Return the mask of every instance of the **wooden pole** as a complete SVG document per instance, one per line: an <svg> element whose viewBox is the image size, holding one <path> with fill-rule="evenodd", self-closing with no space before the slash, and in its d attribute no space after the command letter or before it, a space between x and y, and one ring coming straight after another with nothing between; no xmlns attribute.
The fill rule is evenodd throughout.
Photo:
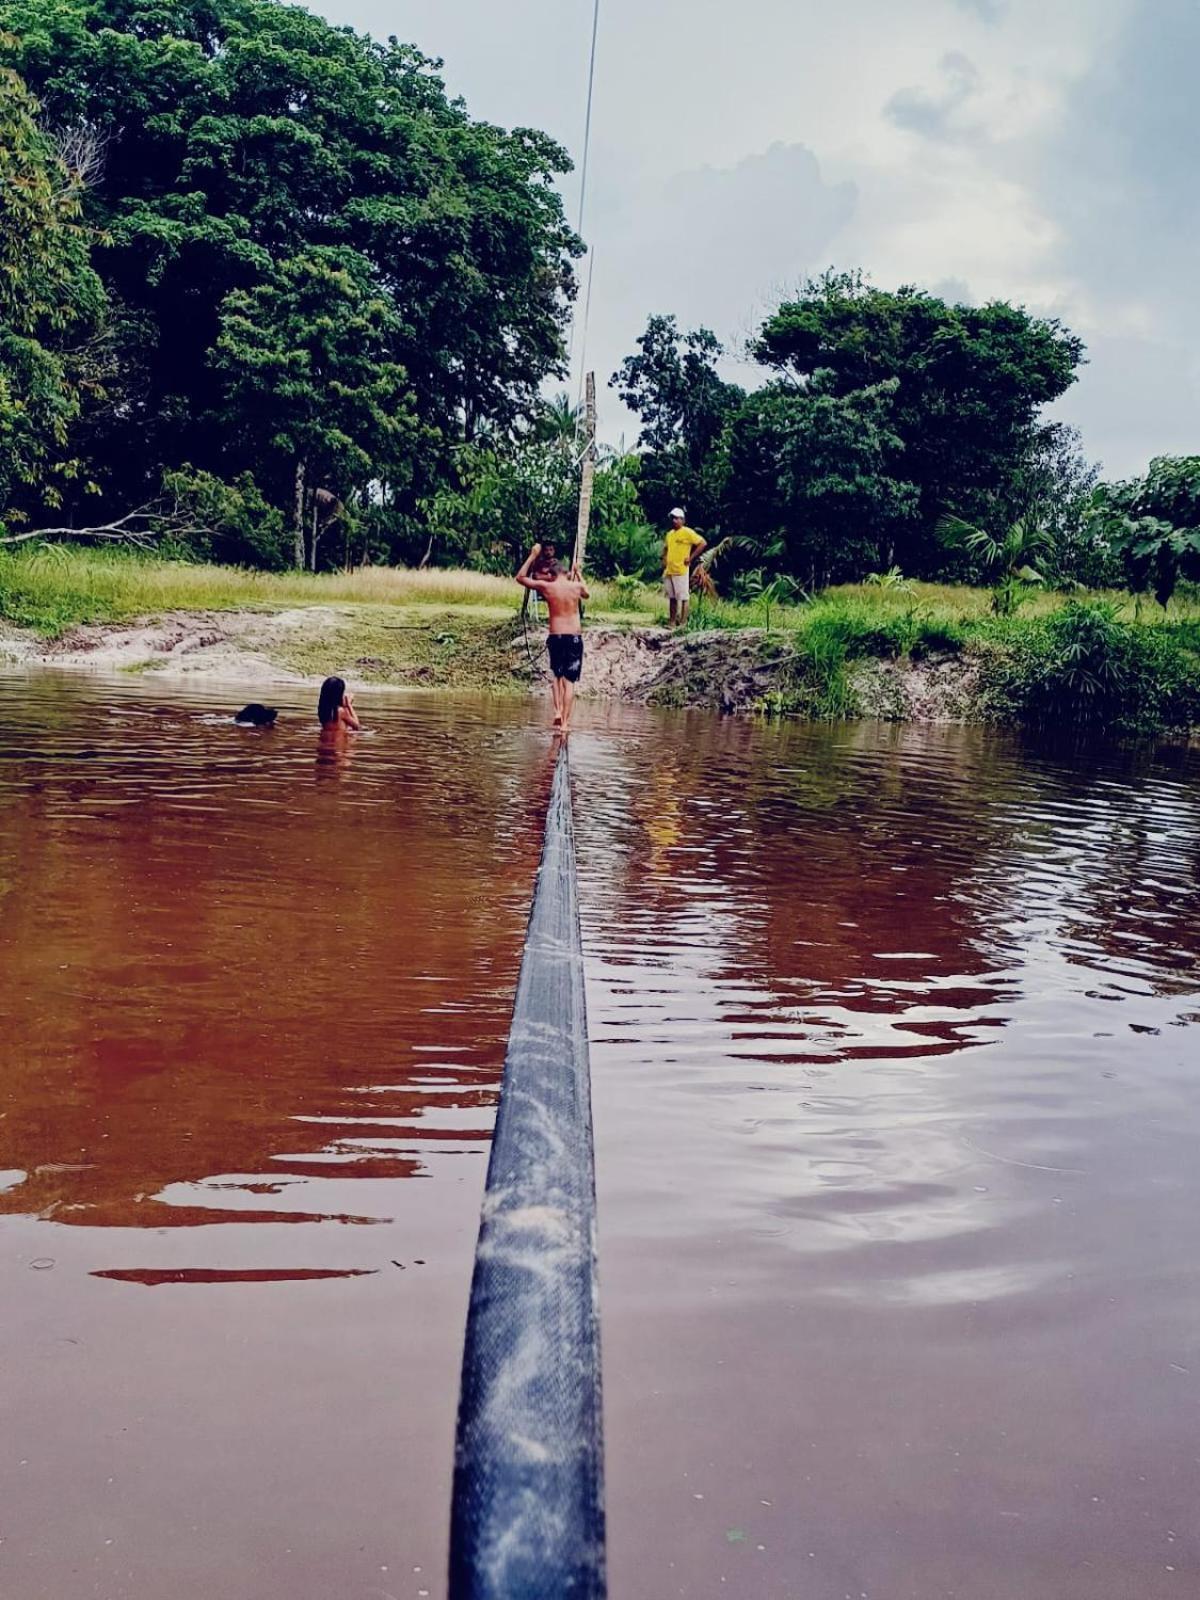
<svg viewBox="0 0 1200 1600"><path fill-rule="evenodd" d="M596 403L595 376L590 372L586 376L585 396L585 443L582 458L582 468L577 527L573 566L582 572L585 559L591 507L595 465Z"/></svg>
<svg viewBox="0 0 1200 1600"><path fill-rule="evenodd" d="M299 460L296 465L295 484L293 538L294 542L293 559L294 566L303 572L305 565L305 463Z"/></svg>

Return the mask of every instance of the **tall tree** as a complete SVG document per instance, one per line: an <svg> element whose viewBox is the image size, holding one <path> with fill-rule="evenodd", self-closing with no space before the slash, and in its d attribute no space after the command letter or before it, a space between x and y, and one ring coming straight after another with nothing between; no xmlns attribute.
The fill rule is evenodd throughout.
<svg viewBox="0 0 1200 1600"><path fill-rule="evenodd" d="M828 392L844 396L894 380L889 424L903 448L902 476L917 487L920 509L918 541L900 559L914 571L937 558L936 521L948 509L981 522L1021 510L1023 470L1040 437L1040 409L1067 390L1083 357L1083 343L1056 321L1035 318L1022 308L998 301L979 307L953 305L910 286L891 292L872 287L859 273L829 273L808 283L800 297L785 303L766 321L752 350L763 364L803 388L820 372Z"/></svg>
<svg viewBox="0 0 1200 1600"><path fill-rule="evenodd" d="M1054 558L1048 564L1056 577L1097 588L1120 583L1120 571L1117 559L1092 524L1090 514L1100 470L1099 464L1086 457L1079 430L1064 423L1050 423L1040 429L1023 468L1012 503L1020 508L1021 519L1047 532Z"/></svg>
<svg viewBox="0 0 1200 1600"><path fill-rule="evenodd" d="M1152 459L1145 477L1100 486L1096 492L1093 525L1122 561L1129 586L1137 593L1152 591L1163 606L1167 605L1180 581L1200 582L1200 456L1164 457Z"/></svg>
<svg viewBox="0 0 1200 1600"><path fill-rule="evenodd" d="M292 500L296 565L316 567L321 517L315 498L323 490L340 498L349 486L381 477L402 483L419 431L409 404L408 374L390 356L396 333L396 309L372 282L368 263L356 251L323 247L281 262L268 281L251 290L230 292L224 302L214 366L225 376L225 416L235 448L259 484L273 490L276 504Z"/></svg>
<svg viewBox="0 0 1200 1600"><path fill-rule="evenodd" d="M610 381L626 405L642 419L639 443L646 452L639 485L646 518L660 523L673 502L686 499L691 520L711 530L719 521L725 470L724 453L728 420L745 395L741 388L722 379L716 367L725 350L707 327L681 333L674 316L652 315L639 339L637 353L627 358Z"/></svg>
<svg viewBox="0 0 1200 1600"><path fill-rule="evenodd" d="M89 233L80 221L80 185L38 123L38 105L15 73L0 68L0 520L25 522L41 508L59 505L65 487L82 468L73 450L72 428L79 414L83 376L72 364L72 351L99 322L104 304L103 288L89 264Z"/></svg>
<svg viewBox="0 0 1200 1600"><path fill-rule="evenodd" d="M3 52L37 90L53 125L89 128L108 143L104 177L87 195L89 217L106 235L95 262L140 338L145 393L139 406L112 417L95 453L106 462L110 499L153 484L161 466L187 461L216 472L230 471L227 367L213 359L229 298L276 284L282 264L314 250L353 250L389 307L385 362L404 369L424 448L406 492L412 502L436 479L456 441L490 427L506 429L533 411L542 381L563 366L562 333L579 245L564 219L554 179L570 167L563 150L541 133L473 122L460 102L448 99L431 61L397 41L380 44L277 0L0 0L0 25L15 37Z"/></svg>
<svg viewBox="0 0 1200 1600"><path fill-rule="evenodd" d="M542 402L535 414L532 430L533 441L553 444L565 459L573 461L577 457L580 447L579 441L584 422L583 406L572 401L568 392L562 391L550 399Z"/></svg>
<svg viewBox="0 0 1200 1600"><path fill-rule="evenodd" d="M750 395L734 416L730 428L728 501L723 526L748 537L754 549L777 548L783 568L812 587L860 577L871 568L888 569L917 512L917 488L895 472L904 447L889 425L896 380L844 395L829 391L821 377L804 390L778 382Z"/></svg>

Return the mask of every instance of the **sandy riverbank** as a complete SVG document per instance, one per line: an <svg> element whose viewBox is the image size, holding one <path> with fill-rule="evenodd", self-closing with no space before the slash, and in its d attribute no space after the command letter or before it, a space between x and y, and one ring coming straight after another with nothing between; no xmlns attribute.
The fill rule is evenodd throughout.
<svg viewBox="0 0 1200 1600"><path fill-rule="evenodd" d="M513 694L534 692L547 681L541 633L525 630L511 613L462 608L309 605L282 609L176 612L127 622L80 624L54 640L8 626L0 630L0 660L19 666L209 680L260 686L314 683L334 671L356 685L471 689ZM673 634L662 628L594 626L587 630L587 660L581 692L587 697L675 707L700 707L727 714L754 711L796 692L797 658L790 634L750 629ZM922 659L854 662L851 684L861 714L901 721L977 721L976 672L961 654Z"/></svg>

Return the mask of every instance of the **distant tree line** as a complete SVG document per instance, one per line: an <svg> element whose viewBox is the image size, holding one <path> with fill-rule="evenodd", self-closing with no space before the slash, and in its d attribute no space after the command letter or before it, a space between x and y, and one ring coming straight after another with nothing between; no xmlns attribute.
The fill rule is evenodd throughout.
<svg viewBox="0 0 1200 1600"><path fill-rule="evenodd" d="M639 492L646 513L686 498L691 520L729 544L725 563L733 582L759 588L780 576L808 589L886 575L995 583L996 610L1012 611L1027 584L1119 585L1168 600L1180 580L1200 581L1200 456L1156 459L1144 479L1101 485L1074 428L1045 418L1045 407L1066 392L1085 356L1082 342L1059 323L998 300L979 307L952 304L916 288L880 290L858 273L827 272L767 317L748 352L764 370L764 382L749 390L720 377L723 349L710 329L682 332L671 316L654 316L611 383L641 420Z"/></svg>
<svg viewBox="0 0 1200 1600"><path fill-rule="evenodd" d="M261 566L325 568L372 560L506 566L530 538L569 535L578 478L579 432L571 397L544 398L566 372L565 341L581 244L566 223L556 183L571 163L547 135L478 122L445 93L434 62L394 40L382 44L275 0L0 0L0 540L91 529L94 537L155 539L183 553ZM886 292L857 274L831 272L809 282L765 320L750 348L762 381L747 388L723 378L717 337L655 315L611 382L642 423L637 450L600 452L590 553L602 576L654 577L664 510L680 500L720 553L716 575L724 593L787 582L807 589L871 574L1001 581L1011 598L1025 578L1093 584L1122 581L1167 598L1179 581L1200 579L1200 458L1162 458L1136 483L1099 485L1073 430L1045 416L1074 380L1085 352L1069 329L1001 301L969 308L908 287Z"/></svg>
<svg viewBox="0 0 1200 1600"><path fill-rule="evenodd" d="M911 577L937 577L963 565L938 534L947 511L973 521L1009 523L1036 500L1072 517L1091 488L1091 475L1070 429L1042 420L1042 409L1070 386L1083 355L1082 342L1060 325L1001 302L979 307L956 306L916 289L880 291L858 274L827 273L767 318L750 348L767 380L749 392L718 377L719 343L707 329L681 335L672 317L654 317L613 382L643 423L641 442L647 453L642 481L653 495L680 481L691 484L689 510L698 521L738 536L745 546L813 587L898 568Z"/></svg>

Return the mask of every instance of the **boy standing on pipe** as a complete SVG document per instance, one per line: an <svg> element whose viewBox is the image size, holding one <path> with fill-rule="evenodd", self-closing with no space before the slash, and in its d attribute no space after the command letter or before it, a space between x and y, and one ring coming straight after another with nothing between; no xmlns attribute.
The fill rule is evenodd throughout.
<svg viewBox="0 0 1200 1600"><path fill-rule="evenodd" d="M691 569L694 562L706 547L706 540L686 525L684 509L675 506L669 514L670 526L665 536L663 551L664 587L669 603L669 626L686 627L688 619Z"/></svg>
<svg viewBox="0 0 1200 1600"><path fill-rule="evenodd" d="M582 624L579 603L591 597L577 569L566 571L561 563L542 561L542 547L536 543L516 576L517 584L542 596L548 608L548 652L553 679L552 692L555 725L565 734L569 732L575 685L580 680L583 658Z"/></svg>

